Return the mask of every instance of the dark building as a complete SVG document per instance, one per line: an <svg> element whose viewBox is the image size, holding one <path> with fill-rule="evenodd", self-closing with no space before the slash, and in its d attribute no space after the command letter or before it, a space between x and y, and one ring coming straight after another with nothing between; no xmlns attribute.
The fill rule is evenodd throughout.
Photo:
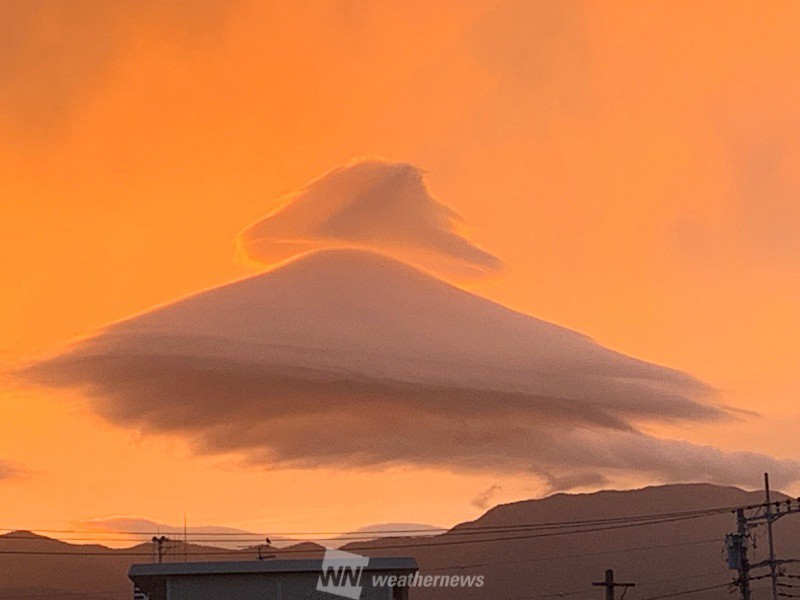
<svg viewBox="0 0 800 600"><path fill-rule="evenodd" d="M418 571L414 558L389 557L364 559L353 568L346 563L338 564L318 559L274 560L260 560L232 562L162 563L135 564L131 566L128 576L134 582L134 600L333 600L337 597L355 600L408 600L408 579ZM319 591L321 586L328 591Z"/></svg>

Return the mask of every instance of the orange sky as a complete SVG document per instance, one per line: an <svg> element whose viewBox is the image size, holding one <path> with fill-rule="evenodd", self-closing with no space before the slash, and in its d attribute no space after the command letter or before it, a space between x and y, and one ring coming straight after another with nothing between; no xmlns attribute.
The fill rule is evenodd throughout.
<svg viewBox="0 0 800 600"><path fill-rule="evenodd" d="M720 390L725 403L762 414L736 423L658 428L654 433L732 449L751 449L785 458L800 455L796 340L800 337L800 112L800 45L795 34L800 5L794 2L361 2L269 3L56 1L0 4L0 312L0 361L9 366L57 349L71 339L162 302L249 274L253 267L235 262L232 240L237 232L271 210L277 197L358 156L378 156L410 162L426 170L430 191L472 224L471 237L508 264L501 278L472 288L482 296L590 335L615 350L691 372ZM272 470L241 466L234 457L193 457L182 441L112 428L91 414L80 395L20 389L9 382L0 387L0 458L22 467L20 476L0 481L0 527L59 527L81 519L122 514L178 523L186 510L191 521L265 529L346 529L374 522L405 521L447 524L479 514L471 500L496 483L495 503L542 493L540 481L507 476L457 474L408 467L375 473Z"/></svg>

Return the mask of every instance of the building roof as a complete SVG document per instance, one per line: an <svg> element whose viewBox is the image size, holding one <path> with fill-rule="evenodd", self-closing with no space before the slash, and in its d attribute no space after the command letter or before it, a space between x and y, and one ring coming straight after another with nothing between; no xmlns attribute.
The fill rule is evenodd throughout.
<svg viewBox="0 0 800 600"><path fill-rule="evenodd" d="M239 561L199 562L139 563L130 566L128 577L216 575L221 574L285 573L297 573L320 572L322 568L322 559L302 559L280 560L265 559L261 560ZM415 571L419 568L414 558L408 557L371 557L367 566L363 567L365 571Z"/></svg>

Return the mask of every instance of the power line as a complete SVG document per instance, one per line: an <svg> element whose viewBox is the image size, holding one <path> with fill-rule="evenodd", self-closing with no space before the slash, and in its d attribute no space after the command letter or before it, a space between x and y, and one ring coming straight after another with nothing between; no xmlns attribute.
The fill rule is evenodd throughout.
<svg viewBox="0 0 800 600"><path fill-rule="evenodd" d="M786 564L800 562L798 559L780 559L776 557L773 523L784 516L800 513L800 499L771 502L769 474L764 472L764 481L765 501L754 514L748 516L745 512L745 508L739 508L735 511L737 524L737 532L726 535L727 560L730 569L738 571L737 583L743 600L750 600L751 594L749 583L753 578L750 574L753 569L768 567L773 600L777 600L778 590L779 567ZM768 559L752 563L749 554L749 543L752 528L765 524L767 526L768 546Z"/></svg>
<svg viewBox="0 0 800 600"><path fill-rule="evenodd" d="M663 579L647 582L640 584L644 587L664 583L694 579L713 577L717 577L726 573L711 573L691 575L685 575ZM663 595L645 598L644 600L656 600L660 598L665 598L679 595L683 595L720 587L727 585L735 585L734 581L724 584L720 584L706 588L696 588ZM767 578L769 575L752 577L751 580L758 580Z"/></svg>
<svg viewBox="0 0 800 600"><path fill-rule="evenodd" d="M401 543L387 543L370 546L356 543L357 547L377 551L489 543L577 535L670 523L677 523L715 516L734 511L737 507L721 507L647 515L634 515L604 518L498 525L462 524L450 530L442 528L401 528L373 532L334 532L330 531L280 532L271 534L274 540L300 543L307 540L294 538L282 539L274 536L335 536L328 539L355 543L379 540L385 542L389 534L417 535L417 541ZM546 556L522 560L460 564L425 569L426 571L449 570L558 560L624 552L635 552L718 542L716 540L695 540L668 544L623 548L557 556ZM149 557L152 553L127 549L98 551L92 550L0 550L0 555L66 556L83 557L97 556L118 557ZM128 542L147 541L104 537L109 535L144 536L153 535L153 531L99 531L72 529L38 530L42 533L82 535L93 534L95 537L72 537L63 541L124 541ZM196 532L186 535L195 543L257 543L264 534L244 532ZM645 600L659 600L705 592L731 586L733 581L647 597ZM253 554L256 549L240 549L234 550L186 551L187 557L204 558L215 556L234 557ZM545 594L515 599L520 600L565 597L590 593L587 589ZM14 595L14 598L44 598L69 595L86 595L86 592L60 592L53 594ZM643 587L671 581L717 576L713 574L697 574L644 583ZM740 508L740 510L764 509L766 522L773 520L771 504L763 503ZM780 583L780 597L798 597L791 593L792 584ZM309 549L280 549L280 555L309 554ZM40 539L15 536L0 536L0 540L35 541ZM95 596L122 593L114 592L88 592ZM433 541L424 541L419 538L423 536L437 536ZM786 514L794 510L787 501ZM788 578L800 578L795 575L784 575ZM749 579L761 579L769 575ZM9 528L0 531L15 531Z"/></svg>
<svg viewBox="0 0 800 600"><path fill-rule="evenodd" d="M669 598L717 589L733 585L732 581L724 583L681 591L653 596L643 599L646 600L660 600L665 598Z"/></svg>
<svg viewBox="0 0 800 600"><path fill-rule="evenodd" d="M582 525L586 526L662 518L698 515L725 514L738 507L715 507L717 508L698 509L687 511L660 513L649 515L633 515L592 519L546 522L506 525L494 525L486 526L466 524L457 525L453 528L410 528L387 530L383 530L375 533L386 534L419 533L429 533L437 531L454 533L465 531L510 531L520 529L541 529L562 528ZM135 531L113 530L97 531L89 529L33 529L32 531L43 533L63 534L76 533L89 533L151 536L161 531ZM275 536L284 535L288 536L317 535L333 536L338 535L366 535L366 532L324 531L280 531L270 533ZM243 532L205 532L189 533L189 536L195 535L229 537L250 535L259 536L264 534L257 532ZM0 528L3 532L28 531L24 528ZM745 507L749 509L762 508L763 504Z"/></svg>
<svg viewBox="0 0 800 600"><path fill-rule="evenodd" d="M628 589L636 586L636 584L630 582L624 583L618 582L615 578L615 574L613 569L606 569L604 580L601 582L593 582L592 586L605 588L605 592L606 600L615 600L616 595L615 594L617 588L623 588L623 598Z"/></svg>
<svg viewBox="0 0 800 600"><path fill-rule="evenodd" d="M570 592L554 593L545 594L537 596L528 596L516 599L514 600L528 600L534 598L558 598L571 596L579 594L584 594L588 593L588 589L583 589Z"/></svg>
<svg viewBox="0 0 800 600"><path fill-rule="evenodd" d="M677 581L682 581L692 579L697 579L715 577L719 577L727 574L727 571L725 572L706 573L691 575L684 575L651 581L639 585L644 586L649 586Z"/></svg>
<svg viewBox="0 0 800 600"><path fill-rule="evenodd" d="M646 521L638 521L631 523L622 523L599 527L560 531L549 531L526 535L491 537L476 539L447 539L434 542L422 542L399 544L380 545L369 549L380 550L417 548L500 542L543 538L618 530L659 524L681 522L709 516L712 515L700 513L688 516L657 519ZM53 551L32 551L18 550L6 551L0 550L0 554L17 554L68 555L75 554L81 556L91 555L91 552L82 552L78 553L70 551L61 552ZM134 553L124 550L109 550L103 553L94 553L98 555L114 555L118 556L131 555L142 555L146 553ZM197 555L211 556L216 554L227 555L244 552L250 552L249 548L242 550L231 550L224 552L213 552L191 553ZM310 550L289 548L282 551L283 554L301 553L306 555Z"/></svg>
<svg viewBox="0 0 800 600"><path fill-rule="evenodd" d="M638 516L550 523L539 523L527 525L462 528L448 534L448 538L456 537L454 534L474 536L482 534L479 539L444 539L428 543L422 542L412 543L380 545L375 550L403 549L457 545L469 543L485 543L582 534L603 531L608 531L659 524L680 522L718 515L731 509L704 509L659 515L642 515ZM86 551L28 551L22 550L4 551L0 550L0 554L9 555L33 555L110 556L114 557L137 556L149 556L149 552L132 552L128 550L109 550L104 552ZM709 543L713 540L698 540L689 542L656 546L602 551L596 554L652 549L702 543ZM230 557L250 551L237 551L231 550L220 552L190 552L193 557L225 556ZM652 600L697 592L715 588L719 586L680 591L674 594L660 596L647 600ZM517 533L534 532L527 535L508 535L493 537L485 537L501 531L513 534ZM308 553L303 549L286 549L281 554ZM449 569L468 568L479 565L452 565ZM584 591L561 593L554 596L575 595ZM560 557L543 557L538 560L546 560ZM221 536L229 541L231 537ZM480 566L490 566L487 562ZM595 553L584 553L589 556Z"/></svg>
<svg viewBox="0 0 800 600"><path fill-rule="evenodd" d="M508 531L508 533L524 533L528 531L535 532L528 535L521 535L493 537L482 537L478 539L451 539L463 536L477 536L481 534L490 535L492 531L476 530L463 530L450 532L436 538L448 537L432 543L419 542L390 546L380 546L380 549L419 547L473 543L483 543L497 541L518 540L583 534L645 526L686 521L716 515L722 509L710 509L710 510L679 513L669 513L664 518L660 518L656 515L648 517L632 517L629 522L622 520L617 520L593 527L581 526L571 529L561 528L550 531L546 528L551 525L533 525L525 529L517 529ZM37 541L37 538L25 538L5 536L0 539ZM369 541L392 539L378 536L368 538ZM257 540L249 538L240 540L244 543L252 543ZM210 542L233 541L228 538ZM300 548L297 552L308 552ZM606 523L605 519L598 523ZM101 537L96 541L104 541ZM283 552L291 552L290 548ZM591 523L589 520L582 523ZM291 540L299 542L304 540Z"/></svg>
<svg viewBox="0 0 800 600"><path fill-rule="evenodd" d="M544 562L552 560L559 560L613 554L624 552L632 552L680 547L712 543L719 543L719 539L706 539L679 543L611 549L592 552L525 559L509 561L485 563L474 563L465 565L449 566L426 568L425 571L437 571L457 568L459 569L489 566L501 566L515 564L523 564L539 562Z"/></svg>
<svg viewBox="0 0 800 600"><path fill-rule="evenodd" d="M449 537L471 536L494 533L493 531L477 530L447 530L442 533L422 536L387 536L384 531L377 532L373 535L362 534L358 537L351 537L347 536L312 539L305 539L297 537L283 538L271 536L272 541L298 543L318 541L337 541L350 542L382 540L407 537L414 537L419 539L439 537L445 534ZM130 537L104 537L103 532L99 532L96 536L84 537L71 537L45 538L18 536L0 535L0 541L16 541L25 540L31 542L53 540L68 542L133 542L148 543L152 540L143 533L131 533L130 536L136 536L140 538ZM190 543L260 543L265 538L259 534L253 534L246 537L236 538L223 537L219 538L205 537L206 534L195 534L202 537L194 537L188 533L187 538ZM548 528L531 527L513 530L509 533L521 533L537 531ZM595 529L576 529L562 533L577 533L598 531ZM705 516L715 516L704 514L694 514L674 520L681 520ZM646 521L633 521L645 525L653 522L672 522L673 519L661 521L650 520ZM36 531L29 532L36 535ZM502 530L496 533L504 533ZM621 520L619 524L625 523Z"/></svg>
<svg viewBox="0 0 800 600"><path fill-rule="evenodd" d="M588 594L592 592L588 587L578 590L574 590L567 592L552 592L534 596L528 595L514 598L510 600L534 600L538 599L566 597L582 594ZM707 573L684 576L645 582L644 584L638 584L641 586L655 585L656 584L688 579L694 579L708 577L718 577L725 574L725 572L708 574ZM426 572L431 569L425 569ZM646 600L654 600L649 598ZM717 542L720 540L713 540Z"/></svg>

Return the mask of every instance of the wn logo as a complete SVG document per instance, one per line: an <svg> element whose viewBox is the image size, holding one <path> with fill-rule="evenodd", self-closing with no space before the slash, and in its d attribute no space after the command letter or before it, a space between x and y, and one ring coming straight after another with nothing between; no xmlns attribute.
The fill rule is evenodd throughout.
<svg viewBox="0 0 800 600"><path fill-rule="evenodd" d="M362 589L361 581L363 570L369 563L369 557L359 555L335 549L326 549L325 555L322 562L322 570L317 585L317 590L353 600L359 600Z"/></svg>

